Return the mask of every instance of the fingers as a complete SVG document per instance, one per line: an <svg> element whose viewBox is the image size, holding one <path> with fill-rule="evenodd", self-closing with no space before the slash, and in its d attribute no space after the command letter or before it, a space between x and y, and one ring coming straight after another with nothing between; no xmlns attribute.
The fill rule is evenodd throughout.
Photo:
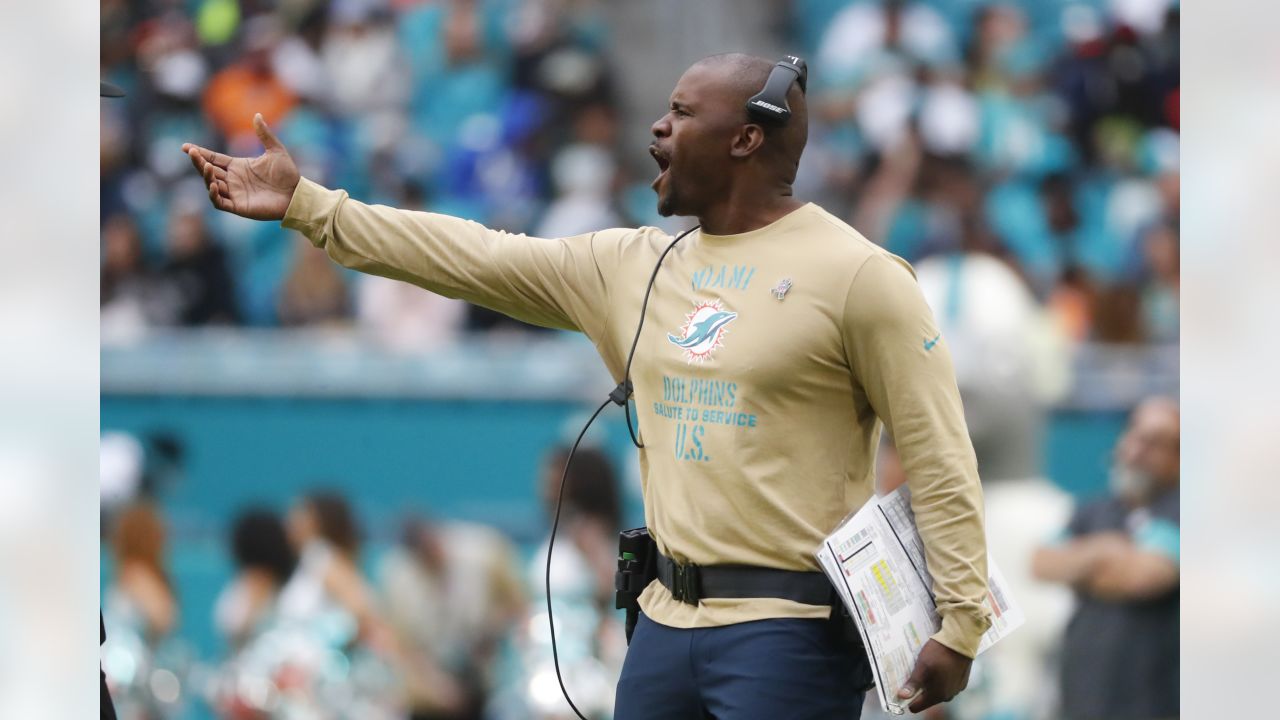
<svg viewBox="0 0 1280 720"><path fill-rule="evenodd" d="M267 150L285 150L283 145L272 132L267 125L261 114L257 112L253 119L253 125L256 133L263 146Z"/></svg>
<svg viewBox="0 0 1280 720"><path fill-rule="evenodd" d="M203 173L203 169L208 163L197 147L188 143L183 145L183 152L188 155L190 161L197 171Z"/></svg>
<svg viewBox="0 0 1280 720"><path fill-rule="evenodd" d="M920 690L915 701L910 704L907 708L913 713L919 713L947 699L935 690L926 686L924 689Z"/></svg>
<svg viewBox="0 0 1280 720"><path fill-rule="evenodd" d="M232 211L233 204L231 200L228 186L225 180L212 179L214 180L206 180L207 190L210 200L214 207L220 210Z"/></svg>
<svg viewBox="0 0 1280 720"><path fill-rule="evenodd" d="M183 147L187 153L193 165L200 173L206 185L208 194L213 205L220 210L229 210L231 205L229 187L227 181L227 171L207 160L205 155L200 152L202 148L185 143Z"/></svg>
<svg viewBox="0 0 1280 720"><path fill-rule="evenodd" d="M926 685L930 674L928 666L924 663L917 660L912 672L906 682L900 689L897 694L898 699L903 700L907 699L918 693L920 689Z"/></svg>
<svg viewBox="0 0 1280 720"><path fill-rule="evenodd" d="M221 181L225 182L227 178L227 171L210 163L204 163L202 168L200 168L202 176L207 185L217 181Z"/></svg>
<svg viewBox="0 0 1280 720"><path fill-rule="evenodd" d="M228 167L234 158L190 143L184 143L181 150L192 159L193 163L199 170L201 166L196 163L197 158L206 162L211 163L219 167L224 169Z"/></svg>
<svg viewBox="0 0 1280 720"><path fill-rule="evenodd" d="M931 699L930 685L931 673L928 665L917 660L912 672L908 679L898 692L897 697L899 704L910 700L909 709L914 713L919 712L936 703L937 699Z"/></svg>

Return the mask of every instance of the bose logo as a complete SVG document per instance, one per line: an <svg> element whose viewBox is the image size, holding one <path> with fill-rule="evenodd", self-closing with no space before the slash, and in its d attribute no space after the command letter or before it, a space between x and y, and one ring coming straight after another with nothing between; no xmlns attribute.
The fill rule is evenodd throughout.
<svg viewBox="0 0 1280 720"><path fill-rule="evenodd" d="M787 111L783 108L777 106L762 100L756 100L752 104L764 108L776 113L786 113Z"/></svg>

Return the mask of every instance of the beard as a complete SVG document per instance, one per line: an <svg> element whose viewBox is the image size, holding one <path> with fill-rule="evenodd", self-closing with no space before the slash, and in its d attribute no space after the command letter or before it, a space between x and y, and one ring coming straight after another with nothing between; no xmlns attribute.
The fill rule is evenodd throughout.
<svg viewBox="0 0 1280 720"><path fill-rule="evenodd" d="M658 193L657 210L661 217L670 217L676 214L678 209L677 194L677 190L673 179L669 173L665 180L664 187L660 188Z"/></svg>
<svg viewBox="0 0 1280 720"><path fill-rule="evenodd" d="M1109 485L1111 490L1115 495L1140 499L1149 497L1155 489L1157 483L1155 478L1148 472L1121 464L1115 464L1109 472Z"/></svg>

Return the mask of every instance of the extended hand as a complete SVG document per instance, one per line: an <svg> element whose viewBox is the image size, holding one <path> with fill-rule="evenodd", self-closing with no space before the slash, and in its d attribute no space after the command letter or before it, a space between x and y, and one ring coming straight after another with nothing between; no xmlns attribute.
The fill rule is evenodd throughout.
<svg viewBox="0 0 1280 720"><path fill-rule="evenodd" d="M253 122L255 130L265 149L263 154L255 158L235 158L188 143L183 144L182 149L190 158L193 165L203 176L212 203L218 209L248 218L262 220L279 220L283 218L300 178L298 168L285 148L269 129L261 115L256 114Z"/></svg>
<svg viewBox="0 0 1280 720"><path fill-rule="evenodd" d="M898 699L905 700L920 692L915 701L910 704L909 710L916 714L941 702L949 701L967 686L972 660L931 639L922 648L912 673L907 682L898 692Z"/></svg>

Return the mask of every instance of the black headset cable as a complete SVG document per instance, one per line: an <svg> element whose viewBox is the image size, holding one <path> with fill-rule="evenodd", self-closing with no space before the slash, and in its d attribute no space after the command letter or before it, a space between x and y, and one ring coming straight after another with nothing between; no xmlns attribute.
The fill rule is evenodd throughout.
<svg viewBox="0 0 1280 720"><path fill-rule="evenodd" d="M701 226L696 225L677 236L663 251L656 262L647 286L637 327L628 355L625 367L623 382L618 385L610 395L610 401L623 407L629 434L634 446L639 449L645 448L632 425L630 412L627 406L627 402L632 393L631 372L632 363L643 327L649 299L658 273L665 258L678 242Z"/></svg>
<svg viewBox="0 0 1280 720"><path fill-rule="evenodd" d="M603 410L611 403L619 404L623 409L632 443L638 448L644 448L633 428L627 403L631 393L630 370L644 322L648 301L659 270L665 258L677 243L700 226L695 226L677 236L663 251L656 262L647 286L637 327L625 366L624 379L590 417L575 440L565 461L559 488L556 507L548 545L545 573L546 603L555 671L562 694L579 720L587 720L570 697L564 682L560 668L554 622L551 595L551 572L552 554L561 516L565 487L570 467L580 443L593 423Z"/></svg>

